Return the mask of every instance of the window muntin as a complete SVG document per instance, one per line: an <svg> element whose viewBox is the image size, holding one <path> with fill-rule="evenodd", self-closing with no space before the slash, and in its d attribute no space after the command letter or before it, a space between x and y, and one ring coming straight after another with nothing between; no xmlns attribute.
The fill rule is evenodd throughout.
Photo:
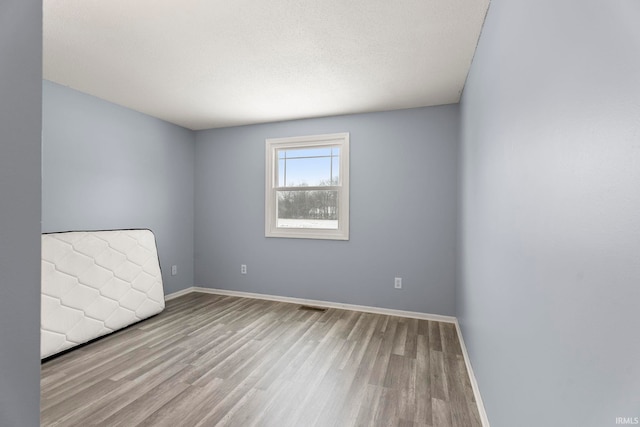
<svg viewBox="0 0 640 427"><path fill-rule="evenodd" d="M348 240L348 172L349 134L337 134L290 138L268 139L266 143L266 189L265 236L270 237L286 237Z"/></svg>

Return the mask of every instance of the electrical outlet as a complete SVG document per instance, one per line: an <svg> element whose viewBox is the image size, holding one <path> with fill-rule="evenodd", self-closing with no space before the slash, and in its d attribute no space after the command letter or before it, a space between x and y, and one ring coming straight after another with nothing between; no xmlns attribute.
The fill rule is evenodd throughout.
<svg viewBox="0 0 640 427"><path fill-rule="evenodd" d="M241 274L247 274L247 265L243 264L241 266Z"/></svg>
<svg viewBox="0 0 640 427"><path fill-rule="evenodd" d="M171 274L172 276L176 276L177 274L177 265L172 265L171 270Z"/></svg>
<svg viewBox="0 0 640 427"><path fill-rule="evenodd" d="M397 289L402 289L402 278L398 277L397 276L394 280L394 288Z"/></svg>

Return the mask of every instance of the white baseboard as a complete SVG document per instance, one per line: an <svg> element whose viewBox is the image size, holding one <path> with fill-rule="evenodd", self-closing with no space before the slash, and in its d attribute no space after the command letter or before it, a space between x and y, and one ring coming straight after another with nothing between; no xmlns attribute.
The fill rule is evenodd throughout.
<svg viewBox="0 0 640 427"><path fill-rule="evenodd" d="M470 360L459 323L456 318L455 323L456 329L458 336L465 363L473 391L481 421L483 427L490 427L489 421L487 415L481 396L478 385Z"/></svg>
<svg viewBox="0 0 640 427"><path fill-rule="evenodd" d="M365 306L325 301L282 296L217 289L201 287L194 287L190 288L195 292L242 297L266 300L331 308L335 308L362 312L428 320L450 323L456 323L456 318L452 316L429 314L418 312L400 310L376 307Z"/></svg>
<svg viewBox="0 0 640 427"><path fill-rule="evenodd" d="M190 287L170 294L165 295L165 301L168 301L179 297L190 293L194 292L195 287Z"/></svg>
<svg viewBox="0 0 640 427"><path fill-rule="evenodd" d="M459 324L456 317L400 310L331 302L319 300L315 300L245 292L210 288L194 286L165 296L166 301L194 292L259 299L273 301L342 309L363 312L435 321L455 324L456 329L475 398L483 427L490 427L488 419L473 370L470 361Z"/></svg>

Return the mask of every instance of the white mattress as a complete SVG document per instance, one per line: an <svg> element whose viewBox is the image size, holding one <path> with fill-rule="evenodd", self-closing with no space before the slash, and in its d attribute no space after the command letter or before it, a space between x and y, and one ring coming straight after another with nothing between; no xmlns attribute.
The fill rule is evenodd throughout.
<svg viewBox="0 0 640 427"><path fill-rule="evenodd" d="M161 273L154 235L150 230L115 230L109 231L68 232L42 235L41 357L44 358L137 322L162 311L165 305Z"/></svg>

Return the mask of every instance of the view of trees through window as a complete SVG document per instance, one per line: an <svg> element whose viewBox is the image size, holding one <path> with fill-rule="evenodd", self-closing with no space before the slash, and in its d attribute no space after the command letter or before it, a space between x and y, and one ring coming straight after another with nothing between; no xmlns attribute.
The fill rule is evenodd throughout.
<svg viewBox="0 0 640 427"><path fill-rule="evenodd" d="M339 147L328 146L300 149L287 149L279 150L278 156L277 222L279 227L332 228L338 228L338 190L334 187L339 184Z"/></svg>

